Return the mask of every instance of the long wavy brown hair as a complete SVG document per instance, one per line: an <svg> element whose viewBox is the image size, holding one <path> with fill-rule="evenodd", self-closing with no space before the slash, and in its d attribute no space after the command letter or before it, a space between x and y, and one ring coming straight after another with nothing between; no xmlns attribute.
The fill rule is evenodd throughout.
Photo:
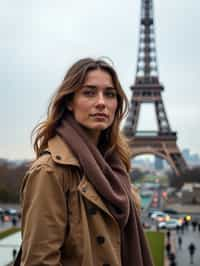
<svg viewBox="0 0 200 266"><path fill-rule="evenodd" d="M128 110L128 101L119 81L118 76L112 65L103 59L84 58L79 60L70 67L65 76L64 79L52 98L48 106L47 119L39 124L33 129L32 136L34 139L33 147L37 158L39 157L43 150L47 148L48 144L48 140L53 137L56 133L56 129L61 122L65 113L70 111L67 108L68 103L72 100L75 92L80 88L81 88L85 80L87 73L92 70L100 69L106 72L111 76L112 80L117 92L117 96L118 104L114 120L112 124L109 128L105 130L101 133L99 147L103 146L107 148L113 148L117 150L121 159L125 165L128 171L130 168L130 151L125 137L120 131L120 127L122 120L126 114Z"/></svg>

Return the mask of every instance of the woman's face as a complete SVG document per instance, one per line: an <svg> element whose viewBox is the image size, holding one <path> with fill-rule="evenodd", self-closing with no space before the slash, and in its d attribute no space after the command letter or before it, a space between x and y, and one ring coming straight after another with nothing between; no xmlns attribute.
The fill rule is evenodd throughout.
<svg viewBox="0 0 200 266"><path fill-rule="evenodd" d="M79 90L75 92L73 99L69 105L68 104L68 109L72 112L77 122L78 122L87 129L89 134L97 141L101 131L109 127L112 123L114 119L118 103L117 100L117 92L112 81L110 74L102 70L99 69L95 70L90 70L87 74L83 86Z"/></svg>

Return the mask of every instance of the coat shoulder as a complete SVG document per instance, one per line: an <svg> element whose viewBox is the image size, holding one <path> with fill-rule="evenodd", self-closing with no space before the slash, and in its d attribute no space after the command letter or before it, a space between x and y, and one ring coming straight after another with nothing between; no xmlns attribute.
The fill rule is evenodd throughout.
<svg viewBox="0 0 200 266"><path fill-rule="evenodd" d="M54 177L59 180L59 181L65 189L65 190L69 189L70 191L76 182L77 185L77 180L81 179L80 178L80 168L76 166L72 165L65 165L57 163L52 156L52 154L48 151L46 152L45 152L38 158L34 161L33 161L25 175L23 181L25 181L31 176L35 176L35 174L40 174L42 169L43 169L43 178L48 178L48 174L49 175L53 174Z"/></svg>
<svg viewBox="0 0 200 266"><path fill-rule="evenodd" d="M52 158L52 157L51 153L47 151L48 152L45 152L39 157L35 160L34 160L30 166L30 170L33 169L38 168L40 166L44 166L48 167L53 168L56 166Z"/></svg>

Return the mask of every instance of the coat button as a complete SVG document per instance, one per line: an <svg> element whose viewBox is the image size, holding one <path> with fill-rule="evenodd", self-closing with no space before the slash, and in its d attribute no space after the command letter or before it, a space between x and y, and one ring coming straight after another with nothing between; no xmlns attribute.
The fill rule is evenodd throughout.
<svg viewBox="0 0 200 266"><path fill-rule="evenodd" d="M59 160L61 160L62 159L60 155L56 155L56 159Z"/></svg>
<svg viewBox="0 0 200 266"><path fill-rule="evenodd" d="M102 236L97 236L96 239L97 243L100 245L104 243L105 242L105 238Z"/></svg>
<svg viewBox="0 0 200 266"><path fill-rule="evenodd" d="M85 193L87 191L87 187L86 186L82 188L82 191Z"/></svg>

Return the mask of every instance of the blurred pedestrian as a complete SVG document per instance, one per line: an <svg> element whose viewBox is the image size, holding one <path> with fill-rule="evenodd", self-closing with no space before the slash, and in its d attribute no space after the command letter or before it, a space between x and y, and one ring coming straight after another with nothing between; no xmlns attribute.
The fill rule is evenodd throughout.
<svg viewBox="0 0 200 266"><path fill-rule="evenodd" d="M198 232L200 232L200 223L198 223Z"/></svg>
<svg viewBox="0 0 200 266"><path fill-rule="evenodd" d="M167 240L169 241L170 240L171 232L168 230L166 234L167 236Z"/></svg>
<svg viewBox="0 0 200 266"><path fill-rule="evenodd" d="M15 260L17 252L16 248L15 250L14 248L12 251L13 260Z"/></svg>
<svg viewBox="0 0 200 266"><path fill-rule="evenodd" d="M191 242L189 246L188 247L189 252L190 256L190 264L193 264L193 259L196 248L194 244L194 243Z"/></svg>
<svg viewBox="0 0 200 266"><path fill-rule="evenodd" d="M182 226L177 226L176 229L177 236L179 234L180 228Z"/></svg>
<svg viewBox="0 0 200 266"><path fill-rule="evenodd" d="M187 221L187 217L184 217L184 226L186 230L188 230L189 224L188 219Z"/></svg>
<svg viewBox="0 0 200 266"><path fill-rule="evenodd" d="M166 245L165 249L166 248L167 255L169 258L171 251L171 243L169 242L168 241Z"/></svg>
<svg viewBox="0 0 200 266"><path fill-rule="evenodd" d="M195 220L192 221L193 232L197 231L196 230L197 225L197 221Z"/></svg>
<svg viewBox="0 0 200 266"><path fill-rule="evenodd" d="M183 236L184 232L184 226L185 228L184 222L183 222L180 228L181 229L181 233Z"/></svg>
<svg viewBox="0 0 200 266"><path fill-rule="evenodd" d="M176 257L174 253L172 251L169 256L170 266L172 266L176 265L175 259Z"/></svg>
<svg viewBox="0 0 200 266"><path fill-rule="evenodd" d="M17 212L19 213L17 214L19 221L21 218L21 212Z"/></svg>
<svg viewBox="0 0 200 266"><path fill-rule="evenodd" d="M176 266L177 265L175 261L170 262L170 265L168 266Z"/></svg>
<svg viewBox="0 0 200 266"><path fill-rule="evenodd" d="M12 226L15 227L16 227L17 223L17 221L16 217L13 217L12 220Z"/></svg>
<svg viewBox="0 0 200 266"><path fill-rule="evenodd" d="M156 222L156 231L159 231L160 230L158 222Z"/></svg>
<svg viewBox="0 0 200 266"><path fill-rule="evenodd" d="M179 249L183 248L182 247L182 237L180 236L178 237L178 241Z"/></svg>

